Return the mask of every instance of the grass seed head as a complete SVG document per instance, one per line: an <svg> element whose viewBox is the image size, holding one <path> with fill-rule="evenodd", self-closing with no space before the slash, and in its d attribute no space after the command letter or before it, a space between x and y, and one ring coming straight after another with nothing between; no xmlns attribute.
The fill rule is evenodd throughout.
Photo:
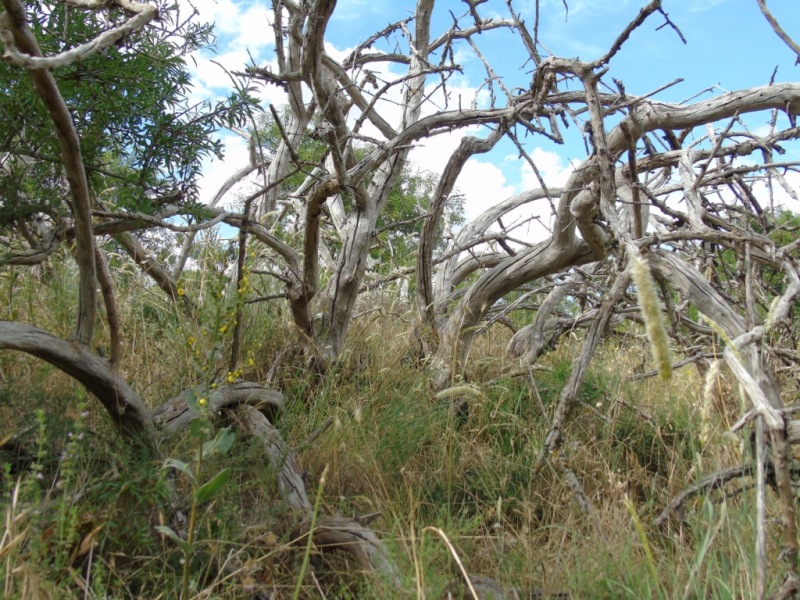
<svg viewBox="0 0 800 600"><path fill-rule="evenodd" d="M666 331L653 279L647 261L639 256L633 259L632 276L637 289L639 304L645 322L647 335L650 343L651 352L662 379L670 379L672 371L672 359Z"/></svg>

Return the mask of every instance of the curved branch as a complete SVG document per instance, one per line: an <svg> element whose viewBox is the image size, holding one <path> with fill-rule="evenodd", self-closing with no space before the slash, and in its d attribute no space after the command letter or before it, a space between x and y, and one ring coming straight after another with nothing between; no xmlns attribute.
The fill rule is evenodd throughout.
<svg viewBox="0 0 800 600"><path fill-rule="evenodd" d="M249 406L241 406L238 412L241 424L246 430L262 443L268 458L277 475L279 491L287 503L293 510L306 516L293 537L298 541L302 541L309 533L308 529L311 521L312 504L306 492L303 473L298 464L295 453L286 445L279 432L261 412ZM324 548L339 548L350 553L365 569L377 571L388 577L396 587L400 584L399 569L391 559L385 546L371 529L352 519L332 517L321 520L312 533L316 546Z"/></svg>
<svg viewBox="0 0 800 600"><path fill-rule="evenodd" d="M600 259L585 242L574 238L567 243L558 243L552 239L541 242L507 259L483 274L469 289L449 318L442 335L442 343L433 364L435 370L434 385L438 388L443 387L457 370L462 368L476 331L475 327L494 303L503 296L523 284L537 278L551 274L571 266L577 266Z"/></svg>
<svg viewBox="0 0 800 600"><path fill-rule="evenodd" d="M687 499L693 496L706 493L720 488L730 481L737 478L751 476L755 470L753 464L745 464L745 465L730 467L709 475L699 482L688 487L681 491L660 513L653 522L653 527L660 527L665 523L673 512L680 510Z"/></svg>
<svg viewBox="0 0 800 600"><path fill-rule="evenodd" d="M5 39L0 29L0 38L5 43L4 59L16 66L30 70L39 70L59 68L83 60L103 51L133 31L140 28L158 16L158 10L156 6L127 0L116 0L113 2L128 12L135 13L132 17L119 26L105 31L92 40L81 45L51 57L42 57L39 53L27 51L19 52L11 40ZM72 5L81 6L77 2Z"/></svg>
<svg viewBox="0 0 800 600"><path fill-rule="evenodd" d="M686 129L742 114L773 109L783 110L791 114L800 114L800 83L780 83L727 93L708 100L689 105L680 105L649 101L636 106L628 116L608 134L608 144L610 152L616 159L626 146L626 137L621 127L621 123L625 122L631 133L638 138L647 132L659 129Z"/></svg>
<svg viewBox="0 0 800 600"><path fill-rule="evenodd" d="M421 232L416 264L417 278L417 308L420 320L433 330L435 329L433 305L435 301L432 271L432 260L435 237L448 199L465 164L474 154L487 152L493 148L502 136L503 130L499 128L484 140L470 136L462 139L459 146L451 156L434 193L429 212Z"/></svg>
<svg viewBox="0 0 800 600"><path fill-rule="evenodd" d="M586 271L577 270L567 280L562 283L555 285L542 302L537 311L533 323L522 328L513 335L507 346L507 351L511 356L519 357L523 364L533 364L555 338L548 338L544 335L546 330L552 328L559 332L560 328L556 328L556 323L550 316L560 303L570 294L586 279L586 275L594 272L594 266L589 266Z"/></svg>
<svg viewBox="0 0 800 600"><path fill-rule="evenodd" d="M495 222L509 212L526 204L534 201L546 198L551 194L558 197L564 191L558 188L550 188L549 192L542 189L529 190L511 197L488 209L474 220L464 226L458 235L454 243L454 252L449 257L439 273L435 285L435 297L437 304L443 301L450 294L453 284L453 276L460 263L458 255L461 250L465 250L471 247L474 240L484 238L488 241L488 236L483 236L484 232Z"/></svg>
<svg viewBox="0 0 800 600"><path fill-rule="evenodd" d="M281 392L247 381L239 381L233 384L226 384L222 385L208 397L208 413L213 416L222 409L231 407L235 405L248 405L261 411L268 409L268 413L273 416L284 406L284 398ZM152 411L152 417L155 425L160 429L173 433L188 427L196 415L192 414L187 404L187 399L194 390L186 390L179 395L166 402Z"/></svg>
<svg viewBox="0 0 800 600"><path fill-rule="evenodd" d="M131 442L152 449L155 444L155 428L149 412L143 402L114 368L110 362L91 353L85 345L66 341L36 327L26 324L0 321L0 348L25 352L46 361L84 385L89 392L96 396L109 414L116 429Z"/></svg>

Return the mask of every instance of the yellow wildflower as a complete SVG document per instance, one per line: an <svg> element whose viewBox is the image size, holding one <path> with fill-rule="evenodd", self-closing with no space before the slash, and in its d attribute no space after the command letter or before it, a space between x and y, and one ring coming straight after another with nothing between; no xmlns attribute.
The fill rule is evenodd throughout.
<svg viewBox="0 0 800 600"><path fill-rule="evenodd" d="M207 399L205 398L200 398L198 401L199 406L203 407L207 405Z"/></svg>
<svg viewBox="0 0 800 600"><path fill-rule="evenodd" d="M178 288L177 290L177 294L182 297L183 296L185 295L185 289L181 288Z"/></svg>

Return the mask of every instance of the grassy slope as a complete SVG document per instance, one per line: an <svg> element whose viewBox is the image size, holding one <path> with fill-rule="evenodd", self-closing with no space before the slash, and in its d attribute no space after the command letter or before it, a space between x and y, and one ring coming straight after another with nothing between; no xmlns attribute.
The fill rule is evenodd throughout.
<svg viewBox="0 0 800 600"><path fill-rule="evenodd" d="M512 367L503 351L509 332L497 326L481 338L471 355L468 378L480 390L464 404L436 398L429 389L423 365L415 364L407 340L409 317L396 307L370 312L354 324L345 356L324 378L311 377L290 350L294 338L277 306L254 305L247 313L242 357L245 378L262 382L269 373L289 401L277 424L288 442L297 448L311 494L326 464L330 470L322 498L323 513L350 516L381 512L374 524L403 570L408 596L440 597L447 582L458 574L454 559L435 527L447 536L466 568L527 590L568 591L576 597L748 597L753 593L753 491L746 491L729 499L697 500L687 508L684 525L654 530L649 523L674 494L703 475L739 461L739 445L721 435L740 409L736 395L724 389L709 411L713 434L705 448L701 444L700 383L692 367L678 371L669 384L649 379L631 384L626 378L650 362L640 338L631 333L608 340L596 360L583 392L583 404L566 432L565 460L581 480L596 512L596 522L584 515L558 470L536 466L553 408L580 342L575 335L534 369L535 391L523 377L502 376ZM75 384L49 366L17 353L0 353L0 407L3 474L0 507L6 519L0 551L0 588L14 597L176 597L181 553L152 529L170 515L165 474L160 465L130 457L114 437L96 403ZM290 598L302 560L302 549L291 545L291 520L279 501L273 474L257 447L240 437L225 462L233 469L232 482L202 513L198 535L202 543L191 570L201 589L219 581L214 593L223 598L250 598L254 589L277 589ZM152 407L200 380L193 352L211 349L215 334L174 312L157 292L131 276L119 291L125 333L122 371ZM26 321L65 336L71 330L74 273L56 266L43 284L18 271L0 273L0 318ZM303 597L392 597L386 582L362 575L341 556L312 559L314 577L304 581ZM210 298L201 310L201 323L214 315L213 281L197 280L186 284L192 296ZM190 443L184 439L165 442L162 455L190 459ZM330 417L334 423L310 444L303 442ZM88 573L90 593L80 588ZM185 499L188 487L175 480ZM12 434L21 447L6 443Z"/></svg>

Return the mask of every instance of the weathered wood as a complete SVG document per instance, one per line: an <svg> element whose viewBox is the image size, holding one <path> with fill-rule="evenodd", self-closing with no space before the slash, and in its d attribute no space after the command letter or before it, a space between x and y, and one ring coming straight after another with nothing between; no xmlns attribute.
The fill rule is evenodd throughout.
<svg viewBox="0 0 800 600"><path fill-rule="evenodd" d="M604 300L603 304L589 330L580 353L573 362L570 376L559 396L559 401L554 414L550 429L546 437L541 456L540 461L557 452L562 444L562 432L566 425L568 417L578 401L578 396L590 363L600 342L605 336L608 323L616 305L620 302L622 296L630 281L630 274L626 271L619 274Z"/></svg>
<svg viewBox="0 0 800 600"><path fill-rule="evenodd" d="M596 258L589 247L580 240L572 239L570 244L563 246L551 240L544 241L503 261L496 267L482 274L468 290L450 316L442 332L442 343L432 363L434 371L434 387L443 388L456 373L461 370L475 334L475 328L491 305L504 295L531 280L557 272L569 266L578 266Z"/></svg>
<svg viewBox="0 0 800 600"><path fill-rule="evenodd" d="M587 274L592 274L595 270L595 266L591 265L584 271L575 271L565 282L556 284L541 303L534 319L533 323L522 328L513 335L507 346L507 352L512 356L519 357L524 364L532 364L542 354L549 342L548 338L544 335L546 331L557 330L558 321L549 316L567 296L575 291L586 278Z"/></svg>
<svg viewBox="0 0 800 600"><path fill-rule="evenodd" d="M302 515L303 519L294 532L293 538L300 544L308 534L311 521L312 504L306 491L303 476L294 451L287 446L279 432L262 413L250 406L244 405L237 410L242 427L262 444L268 459L276 473L280 493L287 505L294 511ZM346 551L353 556L362 567L369 571L376 571L387 577L395 587L400 584L400 575L398 567L390 557L385 546L373 530L352 519L332 517L320 519L312 533L314 544L321 549L330 549L335 548Z"/></svg>
<svg viewBox="0 0 800 600"><path fill-rule="evenodd" d="M432 199L430 208L422 229L416 263L417 283L417 310L420 321L427 327L435 330L435 304L436 298L434 294L432 260L437 231L440 227L447 203L454 188L456 180L461 173L468 159L477 154L487 152L493 148L502 137L503 130L499 127L485 140L470 136L463 138L455 152L451 155L438 183Z"/></svg>
<svg viewBox="0 0 800 600"><path fill-rule="evenodd" d="M335 548L349 553L366 571L379 573L388 579L393 587L399 587L401 583L399 568L391 558L385 545L372 529L362 525L354 519L335 517L329 517L321 520L312 532L314 545L321 550L331 549ZM301 541L308 534L306 522L295 531L295 539Z"/></svg>
<svg viewBox="0 0 800 600"><path fill-rule="evenodd" d="M280 433L260 411L248 405L241 405L237 412L241 419L242 427L262 444L268 459L277 475L279 491L287 504L292 510L301 513L311 512L312 506L305 489L302 472L297 462L295 454L284 442Z"/></svg>
<svg viewBox="0 0 800 600"><path fill-rule="evenodd" d="M257 409L261 410L274 417L284 404L284 398L281 392L247 381L238 381L232 384L225 384L221 385L209 395L207 408L209 413L212 417L225 408L230 408L240 404L245 404ZM152 413L153 420L158 428L173 433L186 428L196 416L190 411L186 401L189 394L196 393L196 390L186 390L177 396L154 409Z"/></svg>
<svg viewBox="0 0 800 600"><path fill-rule="evenodd" d="M150 448L155 446L155 429L152 417L143 402L109 361L95 355L83 344L64 340L36 327L26 324L0 321L0 348L25 352L50 363L85 386L88 391L97 397L108 413L115 428L127 439L136 445L143 445Z"/></svg>
<svg viewBox="0 0 800 600"><path fill-rule="evenodd" d="M774 302L768 322L764 325L752 325L748 331L745 327L746 322L696 270L672 254L659 251L655 253L655 263L663 276L684 293L724 334L727 339L723 356L730 370L753 404L753 412L763 419L763 425L769 437L776 490L780 503L783 547L781 555L785 557L789 566L788 581L800 581L797 559L799 550L796 509L791 476L790 445L791 436L786 434L788 427L782 410L783 404L777 380L759 346L769 329L788 316L795 299L800 292L800 282L795 265L786 263L784 267L789 283L782 295Z"/></svg>
<svg viewBox="0 0 800 600"><path fill-rule="evenodd" d="M659 514L653 522L654 527L660 527L666 523L673 513L680 513L685 502L689 499L697 495L706 494L722 487L731 480L752 475L755 469L754 464L747 464L745 465L730 467L714 473L704 478L699 482L688 487L683 490L672 500L667 505Z"/></svg>

